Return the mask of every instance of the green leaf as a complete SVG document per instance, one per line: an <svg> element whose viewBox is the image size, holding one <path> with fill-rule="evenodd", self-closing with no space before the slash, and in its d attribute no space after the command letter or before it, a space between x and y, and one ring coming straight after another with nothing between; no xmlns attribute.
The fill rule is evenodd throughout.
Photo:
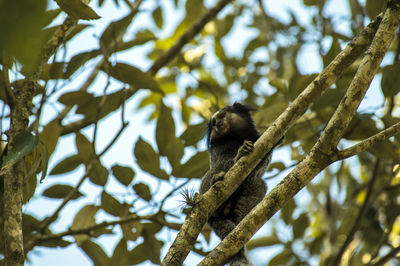
<svg viewBox="0 0 400 266"><path fill-rule="evenodd" d="M193 125L189 125L179 138L184 141L185 146L194 146L202 139L203 139L206 133L206 127L207 123L208 122L204 121L201 123Z"/></svg>
<svg viewBox="0 0 400 266"><path fill-rule="evenodd" d="M40 139L46 146L49 157L53 153L58 143L58 139L59 139L61 132L61 127L58 121L54 120L53 120L44 127L40 135Z"/></svg>
<svg viewBox="0 0 400 266"><path fill-rule="evenodd" d="M133 169L129 167L125 166L120 166L122 165L115 164L112 168L111 167L113 175L117 178L118 181L126 186L128 186L132 181L135 175L135 173Z"/></svg>
<svg viewBox="0 0 400 266"><path fill-rule="evenodd" d="M374 0L366 0L365 9L366 7L367 15L368 15L370 19L374 19L380 12L384 11L387 5L388 1L386 0L382 0L378 1Z"/></svg>
<svg viewBox="0 0 400 266"><path fill-rule="evenodd" d="M158 6L152 13L153 20L157 27L161 29L163 26L163 17L162 10L160 6Z"/></svg>
<svg viewBox="0 0 400 266"><path fill-rule="evenodd" d="M174 121L171 114L171 110L167 107L161 101L160 108L160 114L157 121L156 134L156 140L159 151L161 155L166 156L173 167L178 165L184 153L184 146L180 140L175 136L175 126Z"/></svg>
<svg viewBox="0 0 400 266"><path fill-rule="evenodd" d="M82 1L80 0L55 0L61 9L74 19L84 19L88 20L93 19L98 19L100 18L92 8L91 8Z"/></svg>
<svg viewBox="0 0 400 266"><path fill-rule="evenodd" d="M80 156L77 154L76 154L69 157L65 158L61 161L51 170L50 175L57 175L66 173L71 171L75 169L81 164L83 163L81 156Z"/></svg>
<svg viewBox="0 0 400 266"><path fill-rule="evenodd" d="M33 136L30 132L26 131L22 131L15 136L12 140L13 141L9 144L9 148L6 155L2 158L1 171L11 166L18 161L24 156L29 153L35 149L39 141L39 136Z"/></svg>
<svg viewBox="0 0 400 266"><path fill-rule="evenodd" d="M398 62L397 62L393 64L383 67L382 72L382 76L381 83L382 91L385 97L392 97L396 95L400 90L400 63Z"/></svg>
<svg viewBox="0 0 400 266"><path fill-rule="evenodd" d="M292 219L292 215L294 210L296 206L296 201L295 203L294 199L289 199L286 204L282 207L281 212L281 217L286 224L291 224Z"/></svg>
<svg viewBox="0 0 400 266"><path fill-rule="evenodd" d="M37 187L37 177L34 173L34 175L30 176L28 180L26 182L23 187L23 203L26 203L31 199L35 192Z"/></svg>
<svg viewBox="0 0 400 266"><path fill-rule="evenodd" d="M168 180L169 178L168 174L164 171L165 170L160 169L160 160L159 156L154 150L150 144L149 144L141 138L139 138L135 146L134 153L136 160L136 161L142 170L151 174L152 175L161 179Z"/></svg>
<svg viewBox="0 0 400 266"><path fill-rule="evenodd" d="M121 239L116 246L113 252L112 259L111 257L110 265L128 265L128 254L127 243L126 239L122 238Z"/></svg>
<svg viewBox="0 0 400 266"><path fill-rule="evenodd" d="M41 158L42 170L41 168L42 174L40 179L40 183L42 183L47 175L48 167L49 156L47 148L42 142L40 142L41 144L42 149L41 154Z"/></svg>
<svg viewBox="0 0 400 266"><path fill-rule="evenodd" d="M151 91L163 94L157 83L149 72L144 72L137 68L127 64L123 63L118 63L114 66L109 66L108 69L111 76L120 81L131 85L137 89L150 89Z"/></svg>
<svg viewBox="0 0 400 266"><path fill-rule="evenodd" d="M92 149L92 145L90 141L82 134L80 132L76 132L75 135L75 141L78 152L78 155L81 156L81 157L84 162L88 160L91 156L93 152Z"/></svg>
<svg viewBox="0 0 400 266"><path fill-rule="evenodd" d="M135 14L136 13L129 13L128 15L119 20L113 22L109 24L107 28L104 31L101 37L100 38L100 44L102 48L107 54L111 54L112 52L116 51L123 37Z"/></svg>
<svg viewBox="0 0 400 266"><path fill-rule="evenodd" d="M85 91L71 91L73 92L68 92L62 95L58 98L58 101L63 104L71 106L76 104L81 105L89 105L93 108L93 105L91 105L93 103L94 99L95 99L93 95Z"/></svg>
<svg viewBox="0 0 400 266"><path fill-rule="evenodd" d="M307 214L303 213L293 222L292 227L293 225L293 234L295 239L298 238L302 238L302 235L303 237L305 231L309 224L309 220Z"/></svg>
<svg viewBox="0 0 400 266"><path fill-rule="evenodd" d="M82 245L81 247L88 257L93 261L94 265L99 266L109 266L110 264L110 259L100 245L90 240L86 240Z"/></svg>
<svg viewBox="0 0 400 266"><path fill-rule="evenodd" d="M42 246L52 248L57 248L61 247L61 248L69 246L69 245L73 243L70 242L62 239L55 239L53 240L47 240L43 242L38 243L38 246Z"/></svg>
<svg viewBox="0 0 400 266"><path fill-rule="evenodd" d="M68 63L65 73L65 78L69 78L72 74L88 61L97 56L101 54L102 53L98 50L94 50L92 51L84 52L74 55Z"/></svg>
<svg viewBox="0 0 400 266"><path fill-rule="evenodd" d="M133 185L133 188L136 194L143 199L147 201L149 201L153 198L152 197L149 187L146 184L142 183L135 183L137 184Z"/></svg>
<svg viewBox="0 0 400 266"><path fill-rule="evenodd" d="M96 223L95 216L99 208L99 207L92 205L86 205L76 214L70 229L81 229L87 227ZM75 240L78 246L82 246L83 242L90 238L89 237L89 236L85 234L81 234L83 235L74 235Z"/></svg>
<svg viewBox="0 0 400 266"><path fill-rule="evenodd" d="M332 40L331 48L330 49L327 53L323 58L324 67L326 67L335 57L341 50L340 44L337 38L335 36Z"/></svg>
<svg viewBox="0 0 400 266"><path fill-rule="evenodd" d="M292 256L291 251L285 249L280 253L275 256L269 261L268 266L275 266L288 265L288 262L291 260Z"/></svg>
<svg viewBox="0 0 400 266"><path fill-rule="evenodd" d="M104 191L103 191L101 195L101 208L108 213L115 216L121 216L123 210L125 209L123 205L116 199L109 194Z"/></svg>
<svg viewBox="0 0 400 266"><path fill-rule="evenodd" d="M66 197L70 193L74 190L74 187L67 185L57 184L53 186L46 189L42 194L46 197L58 199L62 199ZM77 199L82 196L84 195L78 191L73 195L72 200Z"/></svg>
<svg viewBox="0 0 400 266"><path fill-rule="evenodd" d="M96 161L93 166L88 175L91 182L95 184L100 186L104 186L107 183L108 177L109 174L107 169L102 165L100 161Z"/></svg>
<svg viewBox="0 0 400 266"><path fill-rule="evenodd" d="M207 151L203 151L196 154L185 163L174 168L172 172L172 175L176 177L183 177L191 179L192 178L201 178L207 171L209 167L209 156Z"/></svg>

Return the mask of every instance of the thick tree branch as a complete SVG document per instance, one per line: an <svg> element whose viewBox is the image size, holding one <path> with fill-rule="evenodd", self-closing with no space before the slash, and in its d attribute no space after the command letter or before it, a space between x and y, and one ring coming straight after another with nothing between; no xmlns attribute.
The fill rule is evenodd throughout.
<svg viewBox="0 0 400 266"><path fill-rule="evenodd" d="M199 265L222 264L230 257L237 253L240 249L263 224L267 221L291 198L299 191L317 174L323 169L333 162L332 156L343 133L355 112L367 89L391 41L400 18L400 10L396 8L388 8L370 47L366 56L364 57L355 77L342 101L323 132L320 138L311 151L302 162L271 191L237 226ZM312 97L308 95L303 95L308 88L299 96L276 121L274 125L267 129L255 146L256 152L258 142L260 142L266 137L269 132L273 133L278 131L273 127L282 128L282 120L281 117L288 113L288 109L303 97ZM275 140L276 134L272 134Z"/></svg>
<svg viewBox="0 0 400 266"><path fill-rule="evenodd" d="M215 18L219 11L221 11L226 5L233 0L220 0L214 7L210 9L195 23L184 33L176 43L159 57L154 63L149 70L153 75L157 73L160 68L168 64L180 51L182 47L196 36L203 28L208 22Z"/></svg>
<svg viewBox="0 0 400 266"><path fill-rule="evenodd" d="M5 265L24 265L24 254L22 224L22 202L23 196L24 166L24 161L20 160L6 171L4 175L4 231L5 253ZM10 127L7 133L9 146L11 146L12 141L15 136L22 131L27 130L32 107L32 101L36 88L38 87L37 80L42 70L43 65L46 63L63 41L67 33L76 23L68 18L56 31L43 49L40 61L35 70L25 78L22 86L15 88L14 92L15 100L14 107L11 111L10 117L11 119Z"/></svg>
<svg viewBox="0 0 400 266"><path fill-rule="evenodd" d="M356 58L360 56L370 44L381 21L381 15L377 19L372 22L355 38L336 57L322 72L292 103L277 119L274 124L269 127L255 144L253 152L239 160L226 174L223 182L218 182L209 189L205 194L201 196L199 202L188 216L179 233L164 259L161 265L181 265L194 243L209 214L215 211L218 206L227 199L264 156L284 134L287 129L305 112L310 104L314 101L328 88L332 85L348 66L352 64ZM270 192L269 196L275 199L273 206L268 206L269 214L271 216L282 206L284 202L296 193L292 186L297 187L302 183L298 176L314 176L317 172L331 162L321 159L320 161L321 165L315 165L312 167L304 167L310 160L303 162L303 167L297 167L297 173L292 171L292 177L281 183L281 187ZM218 260L214 260L217 249L212 252L202 264L205 265L217 263L221 264L227 257L236 253L239 249L239 245L243 246L254 232L262 225L261 221L265 219L266 215L253 219L259 227L254 226L252 231L249 226L247 238L244 230L240 240L236 237L234 241L225 239L230 242L224 245L224 250L233 243L239 242L236 251L231 250L227 256L221 255ZM292 185L293 179L297 185Z"/></svg>

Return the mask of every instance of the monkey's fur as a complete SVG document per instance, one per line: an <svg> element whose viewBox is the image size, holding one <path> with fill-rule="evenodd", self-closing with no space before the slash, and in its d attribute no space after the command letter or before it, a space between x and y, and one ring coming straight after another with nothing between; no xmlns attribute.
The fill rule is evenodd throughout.
<svg viewBox="0 0 400 266"><path fill-rule="evenodd" d="M223 175L227 172L240 157L249 153L253 150L253 144L260 136L260 135L249 112L254 110L239 103L234 103L233 105L224 107L213 115L208 124L207 144L210 157L210 168L203 178L200 189L200 193L203 194L217 181L223 179ZM262 176L266 169L271 157L272 151L271 149L263 159L249 175L238 188L209 218L208 223L220 238L224 239L247 214L262 200L266 193L267 188ZM244 247L235 256L231 258L230 265L251 265L246 258ZM281 143L281 139L277 145Z"/></svg>

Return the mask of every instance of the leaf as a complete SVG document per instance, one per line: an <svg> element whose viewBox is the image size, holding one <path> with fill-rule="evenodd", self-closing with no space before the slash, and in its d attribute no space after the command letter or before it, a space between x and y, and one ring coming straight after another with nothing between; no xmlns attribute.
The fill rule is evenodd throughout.
<svg viewBox="0 0 400 266"><path fill-rule="evenodd" d="M288 263L291 259L292 258L290 250L286 250L286 249L280 253L275 256L269 261L268 266L275 266L287 265Z"/></svg>
<svg viewBox="0 0 400 266"><path fill-rule="evenodd" d="M176 177L183 177L191 179L192 178L200 178L205 174L209 167L209 156L207 151L203 151L196 154L185 163L174 168L172 172L172 175Z"/></svg>
<svg viewBox="0 0 400 266"><path fill-rule="evenodd" d="M111 167L113 175L117 178L118 181L126 186L128 186L132 181L135 175L135 173L132 168L125 166L123 166L116 164L115 165Z"/></svg>
<svg viewBox="0 0 400 266"><path fill-rule="evenodd" d="M133 188L135 192L138 196L146 201L150 201L152 198L152 196L149 188L146 184L142 183L135 183L137 184L133 185Z"/></svg>
<svg viewBox="0 0 400 266"><path fill-rule="evenodd" d="M162 10L160 6L158 6L152 13L153 20L157 27L161 29L163 26L163 17Z"/></svg>
<svg viewBox="0 0 400 266"><path fill-rule="evenodd" d="M51 156L51 155L54 151L58 143L58 140L60 136L61 132L61 127L58 121L54 120L53 120L44 127L40 135L40 139L45 145L46 146L49 157Z"/></svg>
<svg viewBox="0 0 400 266"><path fill-rule="evenodd" d="M114 66L110 66L108 69L111 76L120 81L131 85L137 89L150 89L151 91L163 94L157 83L149 72L144 72L137 68L127 64L123 63L118 63Z"/></svg>
<svg viewBox="0 0 400 266"><path fill-rule="evenodd" d="M127 241L123 238L121 238L121 239L116 246L113 252L113 253L112 257L110 261L110 265L128 265L128 256Z"/></svg>
<svg viewBox="0 0 400 266"><path fill-rule="evenodd" d="M56 239L52 240L47 240L43 242L40 242L36 245L41 246L52 248L66 247L73 243L70 242L62 239Z"/></svg>
<svg viewBox="0 0 400 266"><path fill-rule="evenodd" d="M309 220L307 214L303 213L293 222L292 226L293 228L293 234L295 239L298 238L302 238L302 235L303 237L305 231L309 224Z"/></svg>
<svg viewBox="0 0 400 266"><path fill-rule="evenodd" d="M185 146L194 146L205 136L206 132L206 120L201 123L193 125L189 125L179 138L184 141Z"/></svg>
<svg viewBox="0 0 400 266"><path fill-rule="evenodd" d="M81 156L80 156L77 154L65 158L61 161L51 170L50 175L57 175L66 173L71 171L75 169L81 164L83 163Z"/></svg>
<svg viewBox="0 0 400 266"><path fill-rule="evenodd" d="M160 160L159 156L154 150L150 144L149 144L141 138L140 137L135 146L134 153L136 160L137 163L143 171L150 173L152 175L161 179L168 180L169 178L168 174L164 171L165 170L160 169Z"/></svg>
<svg viewBox="0 0 400 266"><path fill-rule="evenodd" d="M88 175L91 182L95 184L100 186L104 186L107 183L108 177L109 174L107 169L102 165L100 161L96 161L93 166Z"/></svg>
<svg viewBox="0 0 400 266"><path fill-rule="evenodd" d="M96 223L95 216L99 208L99 207L92 205L86 205L76 214L70 229L79 229L87 227ZM83 234L79 235L74 235L75 240L78 246L82 246L83 242L90 238L88 237L90 236Z"/></svg>
<svg viewBox="0 0 400 266"><path fill-rule="evenodd" d="M176 138L175 133L175 126L174 121L171 114L171 110L167 107L161 101L160 108L160 114L157 121L156 134L156 140L159 151L161 155L166 156L173 167L178 165L184 153L184 146L180 140L180 139Z"/></svg>
<svg viewBox="0 0 400 266"><path fill-rule="evenodd" d="M335 36L332 40L331 48L330 49L324 57L323 55L323 59L324 67L325 67L330 63L341 50L340 44L337 38Z"/></svg>
<svg viewBox="0 0 400 266"><path fill-rule="evenodd" d="M398 62L397 62L393 64L383 67L382 72L382 76L381 83L382 91L385 97L392 97L396 95L400 90L400 63Z"/></svg>
<svg viewBox="0 0 400 266"><path fill-rule="evenodd" d="M47 175L48 167L49 156L47 148L42 142L40 142L41 144L42 149L41 154L41 158L42 170L41 168L42 174L40 179L40 183L42 183Z"/></svg>
<svg viewBox="0 0 400 266"><path fill-rule="evenodd" d="M119 20L113 22L109 24L107 28L104 31L101 37L100 38L100 45L104 51L108 54L110 54L115 51L117 50L119 44L123 38L128 27L131 23L133 18L136 13L131 13Z"/></svg>
<svg viewBox="0 0 400 266"><path fill-rule="evenodd" d="M80 0L55 0L61 9L74 19L84 19L88 20L93 19L98 19L100 18L93 9Z"/></svg>
<svg viewBox="0 0 400 266"><path fill-rule="evenodd" d="M41 73L40 79L47 81L49 80L56 79L65 79L64 71L63 71L66 64L67 63L61 62L53 62L52 64L48 64L44 65L43 69Z"/></svg>
<svg viewBox="0 0 400 266"><path fill-rule="evenodd" d="M33 136L30 132L26 131L22 131L15 136L9 144L9 148L6 155L2 158L1 171L8 167L9 167L21 159L21 158L35 149L39 141L39 136Z"/></svg>
<svg viewBox="0 0 400 266"><path fill-rule="evenodd" d="M44 196L49 198L62 199L64 198L71 193L74 189L75 188L69 185L68 185L57 184L53 186L48 188L42 193L43 195ZM84 195L78 191L76 192L75 192L72 198L73 200L78 198Z"/></svg>
<svg viewBox="0 0 400 266"><path fill-rule="evenodd" d="M79 132L75 132L75 141L78 152L78 154L82 159L85 163L90 158L93 152L92 149L92 145L90 141L82 134Z"/></svg>
<svg viewBox="0 0 400 266"><path fill-rule="evenodd" d="M77 70L88 61L97 56L101 54L102 53L98 50L91 50L93 51L84 52L74 55L69 61L67 67L65 71L65 78L69 78L72 74L74 74L76 70Z"/></svg>
<svg viewBox="0 0 400 266"><path fill-rule="evenodd" d="M108 213L115 216L121 216L123 209L124 209L122 204L116 199L106 192L104 190L101 195L101 208Z"/></svg>
<svg viewBox="0 0 400 266"><path fill-rule="evenodd" d="M60 96L58 99L59 102L65 105L71 106L76 104L81 105L90 105L94 100L95 99L93 95L85 91L71 91L73 92L68 92ZM93 109L93 105L91 105L92 107Z"/></svg>
<svg viewBox="0 0 400 266"><path fill-rule="evenodd" d="M125 239L133 241L136 241L139 236L140 236L142 232L143 226L139 221L132 221L132 222L121 224L120 225L121 228Z"/></svg>
<svg viewBox="0 0 400 266"><path fill-rule="evenodd" d="M110 262L110 259L100 245L90 240L86 240L82 245L81 247L82 249L93 262L95 266L108 266L110 265L109 260Z"/></svg>
<svg viewBox="0 0 400 266"><path fill-rule="evenodd" d="M292 219L292 215L294 210L296 206L296 201L295 203L294 199L289 199L286 204L282 207L281 212L281 217L286 224L291 224Z"/></svg>
<svg viewBox="0 0 400 266"><path fill-rule="evenodd" d="M23 187L23 203L26 203L31 199L35 192L37 187L37 177L36 175L32 175L26 182Z"/></svg>
<svg viewBox="0 0 400 266"><path fill-rule="evenodd" d="M382 0L378 1L374 0L366 0L365 8L367 12L367 14L371 20L375 18L380 12L384 11L388 1L386 0Z"/></svg>

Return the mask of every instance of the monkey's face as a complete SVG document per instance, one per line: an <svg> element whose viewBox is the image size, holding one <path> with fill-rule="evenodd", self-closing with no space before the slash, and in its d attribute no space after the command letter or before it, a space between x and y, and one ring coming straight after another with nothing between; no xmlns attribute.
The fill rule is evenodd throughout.
<svg viewBox="0 0 400 266"><path fill-rule="evenodd" d="M242 135L243 130L245 130L246 126L246 121L238 114L234 112L230 112L224 109L221 109L213 115L210 121L210 140L215 141L226 136L235 135Z"/></svg>

